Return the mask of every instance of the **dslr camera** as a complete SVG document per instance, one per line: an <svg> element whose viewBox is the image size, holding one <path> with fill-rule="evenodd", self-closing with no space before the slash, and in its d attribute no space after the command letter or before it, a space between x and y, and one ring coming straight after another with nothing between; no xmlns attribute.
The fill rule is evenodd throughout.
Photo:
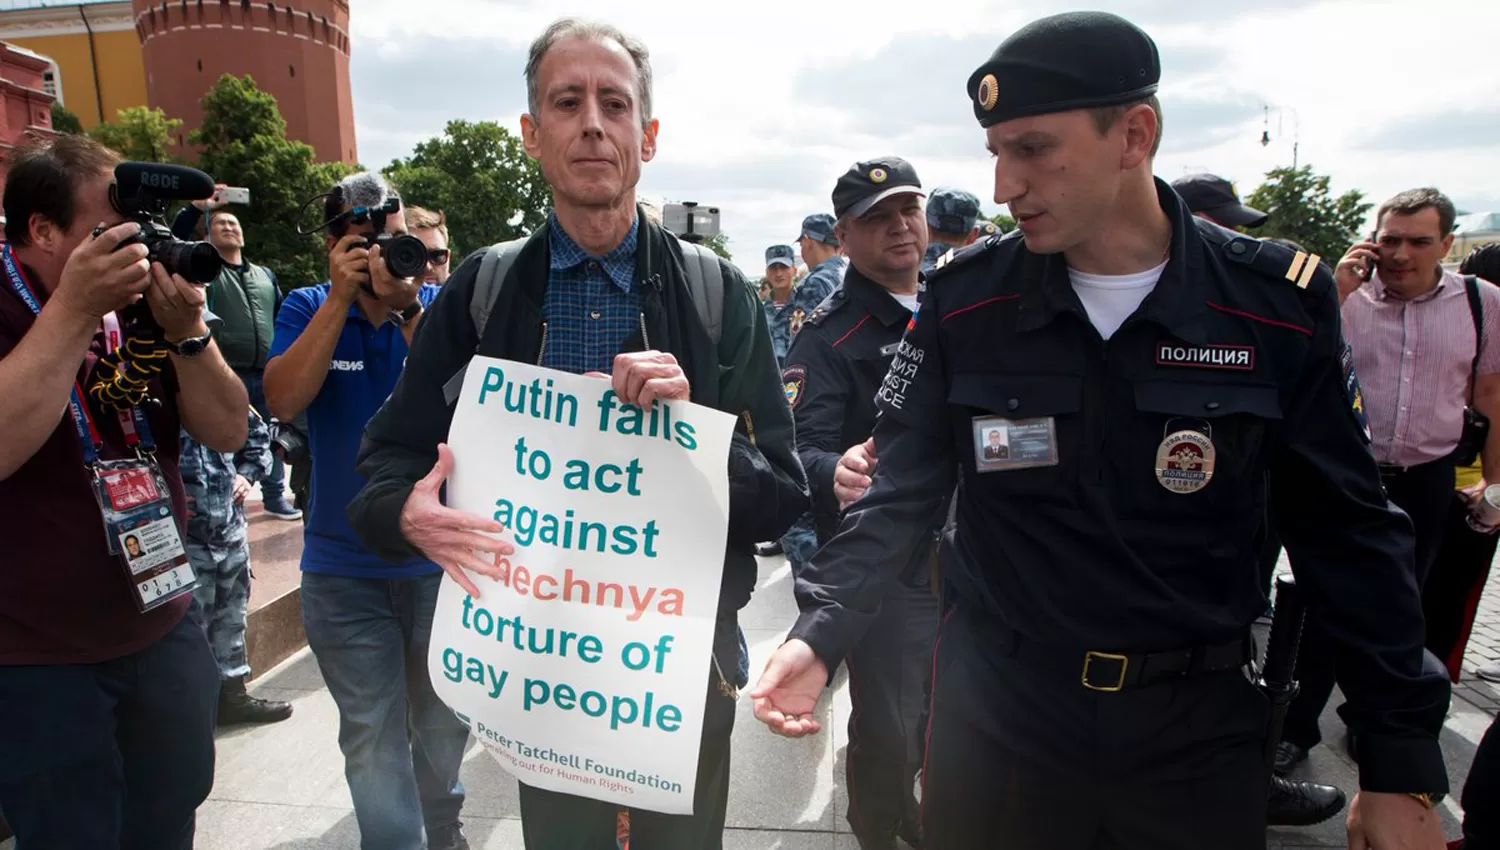
<svg viewBox="0 0 1500 850"><path fill-rule="evenodd" d="M118 213L141 226L139 234L122 241L120 247L138 243L147 246L149 262L162 264L169 273L176 274L193 283L206 284L214 280L221 271L223 262L216 248L206 242L178 240L163 222L167 207L172 201L208 199L214 195L214 180L206 173L190 167L167 164L128 161L119 163L114 170L115 181L110 190L111 204ZM101 228L94 231L96 237L102 232Z"/></svg>
<svg viewBox="0 0 1500 850"><path fill-rule="evenodd" d="M303 213L316 202L323 201L324 221L318 228L337 238L351 231L360 232L368 231L371 235L357 245L366 249L379 246L386 269L396 278L414 278L425 272L428 256L426 246L414 235L385 233L389 217L402 215L402 199L378 173L368 171L352 175L339 183L330 192L311 199L304 206ZM373 289L366 283L364 291L373 296Z"/></svg>
<svg viewBox="0 0 1500 850"><path fill-rule="evenodd" d="M428 259L428 252L425 244L417 237L407 234L392 234L384 232L387 219L393 215L402 215L401 199L393 192L380 207L366 210L363 214L351 215L350 220L352 224L361 225L365 216L374 226L375 237L364 240L363 247L367 249L378 245L384 262L392 276L398 278L413 278L424 273Z"/></svg>

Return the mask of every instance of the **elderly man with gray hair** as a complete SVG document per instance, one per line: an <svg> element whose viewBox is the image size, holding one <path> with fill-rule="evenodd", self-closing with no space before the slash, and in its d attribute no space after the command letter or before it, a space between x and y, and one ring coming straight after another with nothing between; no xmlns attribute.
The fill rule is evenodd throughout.
<svg viewBox="0 0 1500 850"><path fill-rule="evenodd" d="M651 66L645 46L612 27L569 19L556 22L532 44L526 73L530 111L520 119L524 149L538 161L553 193L553 213L529 238L497 249L514 257L495 289L479 275L486 251L468 258L446 283L413 344L404 377L367 430L358 469L369 480L348 511L367 546L391 560L425 555L477 597L470 572L497 577L494 557L511 551L511 544L479 535L502 530L490 517L461 512L441 504L438 486L454 468L446 440L453 409L445 399L444 386L476 353L610 380L621 403L647 408L657 399L685 399L735 415L737 423L728 458L729 513L726 550L704 555L724 563L703 700L701 737L692 815L668 815L522 785L520 797L525 843L530 850L615 848L617 824L624 817L634 847L699 850L721 847L728 793L730 744L741 650L737 635L737 611L748 602L757 578L754 543L780 537L809 506L805 477L794 447L793 428L763 311L747 281L733 265L678 239L644 214L635 194L642 167L657 152L657 122L651 115ZM492 307L481 335L470 307L482 282ZM713 277L721 278L722 308L701 318L698 307L715 304Z"/></svg>

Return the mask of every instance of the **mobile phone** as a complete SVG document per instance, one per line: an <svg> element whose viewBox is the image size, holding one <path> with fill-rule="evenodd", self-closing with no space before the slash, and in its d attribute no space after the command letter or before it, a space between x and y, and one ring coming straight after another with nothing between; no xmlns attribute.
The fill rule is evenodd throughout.
<svg viewBox="0 0 1500 850"><path fill-rule="evenodd" d="M706 239L718 235L720 231L720 209L715 206L704 206L693 203L665 204L662 210L662 224L665 229L679 236L690 235Z"/></svg>
<svg viewBox="0 0 1500 850"><path fill-rule="evenodd" d="M219 194L218 200L222 203L229 204L248 204L250 201L250 189L241 187L226 187Z"/></svg>
<svg viewBox="0 0 1500 850"><path fill-rule="evenodd" d="M1361 278L1366 281L1370 280L1375 269L1375 262L1365 257L1360 274ZM1372 232L1367 241L1370 243L1378 246L1378 230Z"/></svg>

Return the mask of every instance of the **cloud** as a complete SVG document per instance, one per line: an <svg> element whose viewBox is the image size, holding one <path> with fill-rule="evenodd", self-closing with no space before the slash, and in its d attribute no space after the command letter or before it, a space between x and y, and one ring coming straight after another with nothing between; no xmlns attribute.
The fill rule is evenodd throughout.
<svg viewBox="0 0 1500 850"><path fill-rule="evenodd" d="M518 132L516 117L527 109L523 75L526 47L473 39L424 37L384 40L352 53L351 73L361 162L372 168L384 168L393 158L409 156L416 143L441 133L448 120L496 120L513 132Z"/></svg>
<svg viewBox="0 0 1500 850"><path fill-rule="evenodd" d="M1359 141L1358 147L1366 150L1396 152L1432 152L1483 148L1493 150L1500 145L1500 109L1491 106L1481 109L1461 108L1424 115L1404 114L1385 123Z"/></svg>

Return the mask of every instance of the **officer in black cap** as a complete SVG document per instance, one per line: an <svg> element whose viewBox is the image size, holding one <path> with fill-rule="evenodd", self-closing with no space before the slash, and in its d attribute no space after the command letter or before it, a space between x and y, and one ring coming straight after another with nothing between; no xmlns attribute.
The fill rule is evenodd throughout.
<svg viewBox="0 0 1500 850"><path fill-rule="evenodd" d="M1227 228L1254 228L1262 226L1269 218L1268 214L1244 205L1240 200L1232 184L1224 178L1210 174L1194 174L1173 181L1172 186L1191 212Z"/></svg>
<svg viewBox="0 0 1500 850"><path fill-rule="evenodd" d="M869 485L866 445L876 420L875 396L917 305L920 270L928 240L921 182L911 164L894 156L856 163L838 179L832 196L837 222L835 233L850 262L840 289L815 310L792 343L783 376L796 427L799 455L809 475L818 544L826 543L836 533L844 502ZM849 826L863 850L894 850L897 835L914 847L922 847L913 780L924 754L923 708L938 620L938 602L931 588L929 563L937 539L914 556L883 598L878 618L847 658L853 703L846 760ZM935 529L943 517L936 513L928 524Z"/></svg>
<svg viewBox="0 0 1500 850"><path fill-rule="evenodd" d="M922 804L929 848L1259 850L1265 846L1267 700L1249 681L1250 626L1267 602L1255 573L1270 471L1273 510L1300 584L1339 645L1346 720L1360 735L1360 794L1350 806L1350 847L1441 850L1444 838L1434 807L1448 788L1439 737L1450 694L1442 672L1423 668L1423 616L1413 576L1411 524L1385 498L1352 395L1357 391L1330 272L1292 252L1197 220L1151 166L1160 131L1157 49L1147 34L1113 14L1071 13L1036 21L1007 39L969 81L968 91L995 158L995 202L1007 204L1021 232L960 250L934 275L879 394L874 482L796 581L801 616L751 692L757 716L784 736L818 731L814 708L830 672L871 626L891 581L928 541L928 519L960 480L952 558L943 562L946 614L939 638ZM1006 457L985 457L983 442L998 428Z"/></svg>

